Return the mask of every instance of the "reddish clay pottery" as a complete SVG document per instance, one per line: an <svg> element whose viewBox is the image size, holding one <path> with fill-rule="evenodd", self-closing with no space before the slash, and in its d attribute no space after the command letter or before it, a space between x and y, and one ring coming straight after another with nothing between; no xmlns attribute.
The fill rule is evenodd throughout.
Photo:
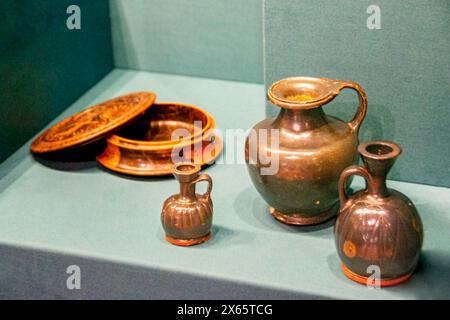
<svg viewBox="0 0 450 320"><path fill-rule="evenodd" d="M318 78L297 77L284 79L273 84L268 91L268 99L274 104L282 108L278 116L264 120L255 126L246 141L246 159L248 171L257 190L269 205L271 214L278 220L284 223L294 225L309 225L322 223L336 215L338 208L338 194L337 190L339 175L348 166L354 164L357 158L358 132L366 113L366 96L363 89L355 82ZM322 106L333 100L345 87L356 90L359 96L359 106L354 119L348 123L325 114ZM266 155L277 162L277 171L267 174L261 169L268 168L267 160L260 158Z"/></svg>
<svg viewBox="0 0 450 320"><path fill-rule="evenodd" d="M175 165L173 172L180 185L180 192L170 197L164 202L161 216L161 220L165 233L165 237L167 241L175 245L182 246L191 246L205 242L210 239L213 213L213 205L211 200L212 180L210 176L206 174L199 174L200 166L196 164L188 163L180 163ZM205 180L208 184L206 193L202 195L196 194L194 185Z"/></svg>
<svg viewBox="0 0 450 320"><path fill-rule="evenodd" d="M198 107L188 104L172 102L154 103L156 96L153 92L135 92L106 101L77 113L63 120L45 131L32 142L30 148L33 153L40 154L46 154L55 158L60 151L71 151L76 148L88 146L94 149L103 145L93 143L106 139L106 147L102 153L97 156L97 161L109 170L124 174L139 176L154 176L171 175L173 171L173 163L178 162L190 161L202 165L212 164L222 151L223 144L220 138L214 131L214 119L205 111Z"/></svg>
<svg viewBox="0 0 450 320"><path fill-rule="evenodd" d="M110 170L124 174L139 176L156 176L169 175L173 173L173 162L183 162L175 160L173 156L180 156L180 151L187 151L181 158L187 158L183 160L194 162L202 166L211 163L220 155L222 148L222 141L214 132L214 119L205 111L195 106L182 103L168 102L156 103L141 116L132 123L107 138L107 146L103 153L96 158L98 162ZM174 133L181 129L186 134L178 139L173 139Z"/></svg>
<svg viewBox="0 0 450 320"><path fill-rule="evenodd" d="M53 152L86 145L105 137L115 130L125 125L148 109L152 105L156 98L155 94L151 92L137 92L121 96L90 107L64 119L48 129L38 136L32 143L30 147L31 151L38 154Z"/></svg>
<svg viewBox="0 0 450 320"><path fill-rule="evenodd" d="M401 193L386 186L386 176L401 151L400 147L394 143L383 141L375 141L361 144L358 149L365 166L351 166L343 171L339 180L340 212L335 225L335 241L338 253L342 262L342 269L346 276L359 283L371 285L377 285L377 281L373 282L374 270L379 269L378 285L383 286L392 286L406 281L412 274L418 264L423 238L423 230L421 220L417 211L410 199ZM365 178L367 188L348 197L345 191L345 185L348 178L353 175L359 175Z"/></svg>

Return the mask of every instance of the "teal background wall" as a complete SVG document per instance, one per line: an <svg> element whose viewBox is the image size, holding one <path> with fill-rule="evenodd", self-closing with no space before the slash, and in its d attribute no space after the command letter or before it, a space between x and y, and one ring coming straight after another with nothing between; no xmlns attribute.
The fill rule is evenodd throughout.
<svg viewBox="0 0 450 320"><path fill-rule="evenodd" d="M403 152L391 174L392 179L444 186L450 186L450 0L379 0L375 2L381 8L381 30L369 30L365 24L369 15L366 11L369 5L374 4L373 0L266 0L264 4L265 46L265 78L267 86L281 78L297 75L350 79L362 84L368 95L368 114L360 136L360 140L386 139L395 141L402 146ZM356 107L357 99L353 94L344 93L325 108L325 112L336 115L344 119L350 119ZM267 114L272 115L278 112L277 108L268 105Z"/></svg>
<svg viewBox="0 0 450 320"><path fill-rule="evenodd" d="M263 82L262 25L262 0L195 0L191 1L179 0L110 0L112 29L115 63L117 67L177 74L261 83Z"/></svg>
<svg viewBox="0 0 450 320"><path fill-rule="evenodd" d="M1 99L0 110L0 163L52 120L88 89L97 82L113 68L112 48L108 4L108 0L0 0L0 9L2 19L0 26L0 95ZM66 28L67 8L71 4L79 5L81 9L81 30L70 30Z"/></svg>
<svg viewBox="0 0 450 320"><path fill-rule="evenodd" d="M450 143L449 111L450 107L450 2L446 0L418 0L378 1L381 11L381 30L369 30L366 26L367 8L373 1L329 0L249 0L214 1L150 0L39 0L2 0L0 10L4 13L0 31L0 94L2 98L0 109L0 162L37 132L114 67L261 83L264 77L266 86L283 77L298 75L323 76L357 81L366 89L369 100L369 112L361 133L361 140L388 139L399 143L405 151L390 175L393 179L439 185L450 186ZM345 93L325 108L327 112L350 120L357 98L351 93ZM71 31L66 28L66 7L76 3L82 8L82 30ZM269 105L267 112L271 116L279 111Z"/></svg>

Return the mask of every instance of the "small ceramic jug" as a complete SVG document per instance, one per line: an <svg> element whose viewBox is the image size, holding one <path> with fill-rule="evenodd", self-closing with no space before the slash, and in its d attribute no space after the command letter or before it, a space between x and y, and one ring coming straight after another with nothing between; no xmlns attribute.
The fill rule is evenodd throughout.
<svg viewBox="0 0 450 320"><path fill-rule="evenodd" d="M343 273L352 280L366 285L381 286L392 286L406 281L412 274L418 264L423 238L423 231L421 219L412 201L403 194L386 186L386 176L401 151L400 147L392 142L380 141L375 141L360 144L358 150L366 167L350 166L342 172L339 182L340 210L335 226L335 244L342 263ZM347 179L354 174L364 177L366 181L366 188L350 196L346 195L345 186Z"/></svg>
<svg viewBox="0 0 450 320"><path fill-rule="evenodd" d="M210 239L213 213L213 205L211 200L212 180L210 176L206 174L198 174L201 169L199 165L190 163L180 163L175 165L174 170L174 174L180 185L180 192L168 198L164 203L162 209L161 220L165 233L165 237L167 241L175 245L182 246L191 246L205 242ZM196 194L195 189L196 184L205 180L208 184L206 193L202 195Z"/></svg>
<svg viewBox="0 0 450 320"><path fill-rule="evenodd" d="M355 163L357 159L358 132L366 113L366 96L364 91L356 82L323 78L295 77L281 80L273 84L268 90L267 97L273 104L282 108L277 117L268 118L255 125L246 141L245 152L248 171L256 189L269 205L272 216L281 222L292 225L310 225L322 223L335 216L339 208L337 186L340 173L347 167ZM325 114L323 107L334 99L345 88L353 89L358 93L359 103L356 114L351 121L347 122ZM271 158L272 173L267 168L266 155Z"/></svg>

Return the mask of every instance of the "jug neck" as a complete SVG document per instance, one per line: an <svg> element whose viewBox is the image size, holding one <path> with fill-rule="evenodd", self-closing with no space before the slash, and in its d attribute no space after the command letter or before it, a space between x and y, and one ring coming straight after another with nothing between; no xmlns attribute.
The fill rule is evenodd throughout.
<svg viewBox="0 0 450 320"><path fill-rule="evenodd" d="M371 181L368 189L370 194L374 196L383 198L389 196L389 189L387 188L386 181L386 177L385 175L381 176L376 176L369 172L371 176Z"/></svg>
<svg viewBox="0 0 450 320"><path fill-rule="evenodd" d="M190 182L181 182L180 180L180 197L183 199L190 200L194 200L196 199L196 195L195 184Z"/></svg>
<svg viewBox="0 0 450 320"><path fill-rule="evenodd" d="M282 108L274 123L274 127L280 129L286 129L291 131L300 132L311 130L315 129L327 124L326 116L321 106L311 109L290 109Z"/></svg>
<svg viewBox="0 0 450 320"><path fill-rule="evenodd" d="M391 142L385 141L374 141L363 143L358 146L358 150L360 154L370 178L368 189L369 193L378 197L385 197L389 196L389 190L386 185L386 179L389 172L401 152L401 150L399 146Z"/></svg>
<svg viewBox="0 0 450 320"><path fill-rule="evenodd" d="M199 175L200 167L198 164L188 163L179 163L174 166L174 174L175 178L179 181L180 187L179 198L185 200L196 200L195 185L195 181Z"/></svg>

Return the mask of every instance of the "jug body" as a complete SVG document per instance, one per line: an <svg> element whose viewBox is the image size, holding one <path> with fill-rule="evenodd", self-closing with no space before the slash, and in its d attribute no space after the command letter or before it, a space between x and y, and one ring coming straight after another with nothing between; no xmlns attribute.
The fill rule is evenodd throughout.
<svg viewBox="0 0 450 320"><path fill-rule="evenodd" d="M166 240L173 244L181 246L189 246L199 244L210 240L213 215L213 206L211 198L212 182L210 176L203 174L199 175L200 166L188 163L182 163L175 166L174 174L180 184L180 192L171 196L164 202L161 213L161 220L165 235ZM208 184L208 188L206 194L200 195L195 192L195 184L205 180Z"/></svg>
<svg viewBox="0 0 450 320"><path fill-rule="evenodd" d="M303 78L288 78L274 84L268 91L269 100L282 108L278 116L266 119L254 126L246 141L245 149L247 168L251 179L258 192L268 204L270 212L276 219L286 224L299 225L310 225L324 222L336 215L338 208L338 194L337 189L340 172L357 160L358 131L366 111L366 100L364 92L356 83L327 79ZM349 123L325 114L322 106L330 101L343 89L351 87L357 90L360 95L360 103L356 117ZM272 171L262 172L268 167L265 155L276 163Z"/></svg>
<svg viewBox="0 0 450 320"><path fill-rule="evenodd" d="M335 244L342 263L342 269L345 275L354 281L368 285L390 286L399 284L407 280L411 276L418 264L423 238L423 229L421 220L416 208L410 199L403 194L386 186L386 175L401 150L396 144L384 141L377 141L360 144L359 149L366 167L353 166L346 169L342 174L340 180L340 211L335 226ZM344 187L345 180L352 175L361 175L367 180L367 188L347 197ZM375 278L378 273L378 279Z"/></svg>

